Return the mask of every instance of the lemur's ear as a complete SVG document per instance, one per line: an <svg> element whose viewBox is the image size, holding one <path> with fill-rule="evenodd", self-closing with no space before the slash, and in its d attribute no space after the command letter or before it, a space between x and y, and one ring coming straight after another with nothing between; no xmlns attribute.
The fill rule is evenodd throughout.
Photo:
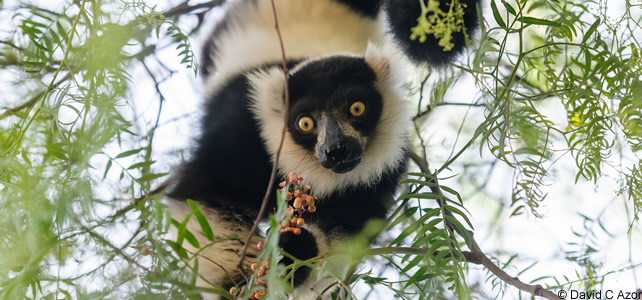
<svg viewBox="0 0 642 300"><path fill-rule="evenodd" d="M382 79L390 77L391 69L391 57L384 48L369 42L366 51L365 56L365 60L368 64L375 72L377 74L377 78Z"/></svg>

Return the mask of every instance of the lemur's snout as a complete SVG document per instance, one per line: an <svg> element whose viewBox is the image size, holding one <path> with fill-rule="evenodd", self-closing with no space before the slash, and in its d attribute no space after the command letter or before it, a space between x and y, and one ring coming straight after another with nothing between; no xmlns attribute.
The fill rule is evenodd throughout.
<svg viewBox="0 0 642 300"><path fill-rule="evenodd" d="M329 145L328 149L325 149L327 158L328 157L334 161L340 161L344 159L346 154L346 149L345 145L342 140L330 146Z"/></svg>
<svg viewBox="0 0 642 300"><path fill-rule="evenodd" d="M336 173L345 173L354 169L360 162L363 150L361 144L357 138L350 136L344 134L336 120L332 119L328 119L324 128L325 134L325 138L319 150L318 154L321 165L325 168L330 169Z"/></svg>

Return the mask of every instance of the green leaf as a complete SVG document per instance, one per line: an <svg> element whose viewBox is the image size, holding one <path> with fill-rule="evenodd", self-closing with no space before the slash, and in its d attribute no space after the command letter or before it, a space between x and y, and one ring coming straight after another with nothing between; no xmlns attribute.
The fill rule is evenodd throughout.
<svg viewBox="0 0 642 300"><path fill-rule="evenodd" d="M525 16L520 18L520 19L523 23L535 25L539 25L555 27L559 27L563 26L559 23L553 21L532 17Z"/></svg>
<svg viewBox="0 0 642 300"><path fill-rule="evenodd" d="M602 19L598 18L597 19L589 28L584 35L582 42L582 44L585 44L587 41L592 35L600 24L601 20Z"/></svg>
<svg viewBox="0 0 642 300"><path fill-rule="evenodd" d="M507 28L507 27L501 16L501 15L496 5L495 0L492 0L491 3L491 7L493 14L494 17L499 26L503 28Z"/></svg>
<svg viewBox="0 0 642 300"><path fill-rule="evenodd" d="M112 165L112 161L113 160L109 159L105 168L105 170L103 175L103 179L105 179L107 174L110 169Z"/></svg>
<svg viewBox="0 0 642 300"><path fill-rule="evenodd" d="M165 241L176 253L180 258L184 259L188 259L189 257L185 249L179 244L173 241L169 240L166 239Z"/></svg>
<svg viewBox="0 0 642 300"><path fill-rule="evenodd" d="M153 180L158 178L163 177L169 174L170 173L151 173L143 176L136 180L139 182L145 182Z"/></svg>
<svg viewBox="0 0 642 300"><path fill-rule="evenodd" d="M209 240L212 241L214 240L214 236L211 228L207 220L203 214L202 213L199 207L190 199L188 199L187 202L191 209L197 219L198 223L199 223L204 236Z"/></svg>
<svg viewBox="0 0 642 300"><path fill-rule="evenodd" d="M516 16L516 12L514 8L508 3L506 1L502 0L502 3L508 12L513 15Z"/></svg>
<svg viewBox="0 0 642 300"><path fill-rule="evenodd" d="M122 158L134 155L142 151L145 148L138 148L140 149L135 149L126 151L119 154L114 158Z"/></svg>

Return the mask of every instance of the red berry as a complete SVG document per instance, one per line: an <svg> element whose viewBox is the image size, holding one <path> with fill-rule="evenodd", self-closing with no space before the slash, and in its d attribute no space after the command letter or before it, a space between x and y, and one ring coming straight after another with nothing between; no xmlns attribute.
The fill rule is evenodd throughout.
<svg viewBox="0 0 642 300"><path fill-rule="evenodd" d="M264 243L263 241L259 241L258 243L257 241L257 247L260 251L262 248Z"/></svg>

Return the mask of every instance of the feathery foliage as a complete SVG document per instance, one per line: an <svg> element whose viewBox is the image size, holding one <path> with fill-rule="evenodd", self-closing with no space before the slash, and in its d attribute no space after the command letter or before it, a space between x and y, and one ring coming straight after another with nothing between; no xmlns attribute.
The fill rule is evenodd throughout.
<svg viewBox="0 0 642 300"><path fill-rule="evenodd" d="M574 266L575 274L558 274L554 268L533 276L532 259L525 267L518 253L506 254L500 245L488 252L497 266L516 277L526 274L549 289L601 289L607 277L638 270L642 262L630 255L627 266L605 270L603 255L608 242L637 235L642 207L642 81L641 33L642 6L630 1L516 1L492 0L481 11L486 17L468 60L461 59L454 67L424 76L421 82L407 85L417 109L413 146L436 170L425 164L409 172L387 222L370 224L363 234L341 246L335 259L349 258L343 274L327 273L327 265L335 258L321 257L280 267L275 262L288 254L278 249L278 222L286 209L280 206L270 218L263 254L272 264L267 279L269 298L280 298L291 289L293 270L305 264L332 278L337 289L326 290L343 298L368 298L373 292L405 299L485 298L516 294L514 287L491 272L477 279L469 253L474 244L466 233L474 230L475 216L491 212L466 211L476 201L499 206L499 214L512 215L511 220L547 215L541 205L568 199L550 197L552 183L598 185L611 177L618 183L598 216L581 215L581 229L562 224L574 237L563 246L564 261ZM174 100L164 93L163 85L181 73L166 67L167 61L198 73L192 42L206 13L222 1L211 1L189 7L187 2L167 11L138 0L61 0L58 6L37 5L22 1L0 1L0 17L5 23L0 38L0 178L0 299L125 298L199 299L201 291L234 298L220 286L196 287L199 260L181 246L187 243L204 250L217 242L200 208L192 203L192 213L183 220L172 220L155 190L179 162L164 162L166 157L182 157L181 151L158 150L158 135L164 102ZM461 25L461 6L454 0L449 11L440 11L434 0L423 1L417 25L408 38L438 37L444 49L451 47L449 34L467 30ZM474 112L455 122L453 150L442 162L428 139L431 115L461 106ZM134 70L144 70L156 91L156 117L147 119L134 95L141 78L133 78ZM454 102L448 100L460 78L472 78L479 92L473 100ZM489 183L501 166L511 177L508 195L494 197ZM606 216L616 207L626 210L625 233ZM210 243L202 245L185 226L194 217ZM609 16L609 6L624 6L617 18ZM569 183L559 177L570 169L574 176ZM159 56L165 47L173 50L170 58ZM573 166L560 163L570 156ZM500 222L489 230L507 226ZM153 61L159 68L148 68Z"/></svg>

